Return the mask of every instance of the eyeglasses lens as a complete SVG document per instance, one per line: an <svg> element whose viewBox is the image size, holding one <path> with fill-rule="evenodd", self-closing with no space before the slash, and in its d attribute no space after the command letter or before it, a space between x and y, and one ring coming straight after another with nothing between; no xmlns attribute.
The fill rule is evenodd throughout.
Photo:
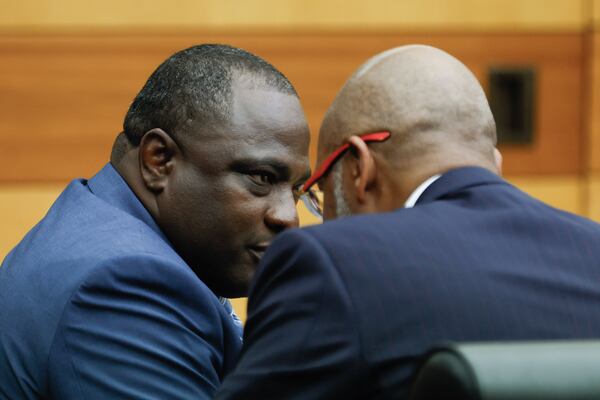
<svg viewBox="0 0 600 400"><path fill-rule="evenodd" d="M322 212L322 206L321 201L319 197L314 190L310 189L300 197L308 210L315 216L321 219L323 215Z"/></svg>

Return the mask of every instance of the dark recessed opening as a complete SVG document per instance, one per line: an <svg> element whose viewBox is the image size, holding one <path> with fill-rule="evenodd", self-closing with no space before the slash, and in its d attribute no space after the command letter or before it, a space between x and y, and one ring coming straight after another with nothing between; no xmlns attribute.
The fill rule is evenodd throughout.
<svg viewBox="0 0 600 400"><path fill-rule="evenodd" d="M535 72L532 68L500 68L494 67L489 70L489 100L496 124L498 136L498 142L502 144L513 143L525 144L532 143L533 139Z"/></svg>

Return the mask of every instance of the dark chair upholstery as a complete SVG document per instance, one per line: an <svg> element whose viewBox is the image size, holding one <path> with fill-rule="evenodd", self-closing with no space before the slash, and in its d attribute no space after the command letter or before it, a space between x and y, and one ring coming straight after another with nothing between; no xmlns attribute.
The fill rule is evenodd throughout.
<svg viewBox="0 0 600 400"><path fill-rule="evenodd" d="M600 400L600 341L549 341L547 342L522 342L453 344L438 347L428 355L417 373L411 391L410 400L441 400L445 399L478 400L585 400L589 399Z"/></svg>

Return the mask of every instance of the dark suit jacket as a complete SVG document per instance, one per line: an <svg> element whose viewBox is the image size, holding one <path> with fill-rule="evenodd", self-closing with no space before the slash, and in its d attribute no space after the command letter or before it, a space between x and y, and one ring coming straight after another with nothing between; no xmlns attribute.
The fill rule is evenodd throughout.
<svg viewBox="0 0 600 400"><path fill-rule="evenodd" d="M216 399L379 399L404 398L417 360L430 346L443 341L471 341L582 338L600 337L600 226L586 219L555 209L528 196L490 172L479 168L461 168L446 173L423 193L415 207L382 214L351 217L305 229L288 231L277 238L263 260L251 289L244 346L239 364L226 379Z"/></svg>
<svg viewBox="0 0 600 400"><path fill-rule="evenodd" d="M109 164L92 179L73 181L56 201L46 216L5 259L0 270L0 399L162 399L210 399L222 379L236 361L241 345L240 333L219 300L198 278L173 249L147 211L119 175Z"/></svg>

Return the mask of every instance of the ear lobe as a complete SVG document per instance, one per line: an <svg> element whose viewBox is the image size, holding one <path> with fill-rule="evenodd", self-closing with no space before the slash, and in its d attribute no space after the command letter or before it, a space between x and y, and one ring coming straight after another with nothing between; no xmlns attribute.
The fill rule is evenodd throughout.
<svg viewBox="0 0 600 400"><path fill-rule="evenodd" d="M141 175L145 185L149 190L155 193L159 193L163 191L166 186L168 178L172 170L174 163L174 156L178 150L177 144L162 130L158 128L154 128L144 134L140 142L139 149L139 159Z"/></svg>
<svg viewBox="0 0 600 400"><path fill-rule="evenodd" d="M367 197L367 192L374 182L376 174L376 167L374 159L365 142L359 136L353 135L348 140L350 144L354 149L357 159L356 167L352 171L354 183L356 191L357 201L362 204L366 203Z"/></svg>

